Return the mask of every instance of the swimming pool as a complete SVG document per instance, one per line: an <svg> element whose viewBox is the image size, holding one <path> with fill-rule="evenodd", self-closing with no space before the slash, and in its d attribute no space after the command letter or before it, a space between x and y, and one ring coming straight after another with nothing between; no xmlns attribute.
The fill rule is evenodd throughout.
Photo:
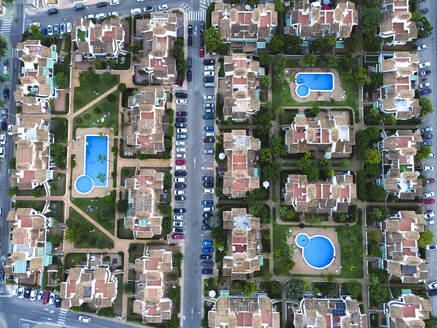
<svg viewBox="0 0 437 328"><path fill-rule="evenodd" d="M303 98L308 96L311 91L320 91L329 92L334 89L334 73L302 73L304 72L296 74L296 93L298 96Z"/></svg>
<svg viewBox="0 0 437 328"><path fill-rule="evenodd" d="M335 255L335 249L333 244L330 239L326 237L321 235L317 235L310 237L305 233L300 233L296 236L295 241L297 246L302 249L303 257L306 264L315 269L323 269L329 266L334 261Z"/></svg>
<svg viewBox="0 0 437 328"><path fill-rule="evenodd" d="M87 194L95 187L107 187L108 183L108 163L109 153L108 136L102 135L89 135L85 137L84 164L84 173L76 179L75 186L77 191L82 194Z"/></svg>

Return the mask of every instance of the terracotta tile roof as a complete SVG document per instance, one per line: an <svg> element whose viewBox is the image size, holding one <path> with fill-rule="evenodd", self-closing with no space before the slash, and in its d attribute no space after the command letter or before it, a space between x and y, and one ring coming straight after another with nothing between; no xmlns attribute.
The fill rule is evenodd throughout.
<svg viewBox="0 0 437 328"><path fill-rule="evenodd" d="M389 301L386 305L386 315L388 318L390 327L396 328L411 327L424 327L425 324L424 320L430 318L430 314L431 308L429 300L423 298L410 293L404 293L397 299Z"/></svg>

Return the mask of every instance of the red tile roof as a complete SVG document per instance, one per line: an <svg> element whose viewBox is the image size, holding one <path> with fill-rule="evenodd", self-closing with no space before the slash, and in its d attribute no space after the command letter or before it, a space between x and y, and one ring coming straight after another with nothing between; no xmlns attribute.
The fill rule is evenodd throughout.
<svg viewBox="0 0 437 328"><path fill-rule="evenodd" d="M154 118L154 112L141 112L140 116L141 120L153 120Z"/></svg>
<svg viewBox="0 0 437 328"><path fill-rule="evenodd" d="M269 12L267 12L266 15L261 15L260 20L259 26L262 27L267 27L271 26L271 13Z"/></svg>
<svg viewBox="0 0 437 328"><path fill-rule="evenodd" d="M232 190L244 190L248 189L249 185L249 179L245 178L240 178L242 179L235 179L234 184L232 186Z"/></svg>
<svg viewBox="0 0 437 328"><path fill-rule="evenodd" d="M30 216L24 216L19 215L21 216L17 216L17 218L20 222L21 220L21 227L24 228L31 228L32 226L32 220Z"/></svg>
<svg viewBox="0 0 437 328"><path fill-rule="evenodd" d="M71 294L76 292L76 280L70 280L68 284L67 282L66 297L70 297Z"/></svg>
<svg viewBox="0 0 437 328"><path fill-rule="evenodd" d="M406 318L415 318L416 316L416 309L417 311L420 307L420 305L406 304L403 308L403 317Z"/></svg>
<svg viewBox="0 0 437 328"><path fill-rule="evenodd" d="M160 264L161 259L157 258L150 258L145 261L145 269L148 270L157 270L158 268L159 262Z"/></svg>
<svg viewBox="0 0 437 328"><path fill-rule="evenodd" d="M107 285L105 281L103 280L96 280L95 285L95 293L98 294L103 294L103 297L107 297Z"/></svg>
<svg viewBox="0 0 437 328"><path fill-rule="evenodd" d="M239 312L236 314L237 318L237 326L240 327L252 327L252 323L253 313L247 312Z"/></svg>

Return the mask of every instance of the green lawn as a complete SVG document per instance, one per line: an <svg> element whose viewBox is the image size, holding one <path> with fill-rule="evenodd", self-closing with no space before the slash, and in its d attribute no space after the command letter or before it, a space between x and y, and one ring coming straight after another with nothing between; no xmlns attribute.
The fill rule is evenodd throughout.
<svg viewBox="0 0 437 328"><path fill-rule="evenodd" d="M66 177L64 173L61 173L57 172L57 179L53 180L49 182L51 193L52 196L61 196L65 194L66 184Z"/></svg>
<svg viewBox="0 0 437 328"><path fill-rule="evenodd" d="M52 201L51 200L49 209L50 209L49 215L51 216L57 221L61 223L64 223L65 216L64 215L64 202L62 201Z"/></svg>
<svg viewBox="0 0 437 328"><path fill-rule="evenodd" d="M322 106L351 106L357 114L358 108L358 85L352 80L346 79L347 72L346 72L340 67L335 68L339 73L341 84L346 93L347 97L345 101L339 101L333 102L329 101L323 102L315 102L317 101L301 103L294 100L290 93L289 83L285 79L272 79L272 107L273 109L284 106L303 106L301 105L311 106L315 105ZM298 60L288 59L285 68L295 68L300 67ZM275 60L273 60L272 66L272 70L275 71ZM288 119L281 119L282 122L288 121ZM324 67L322 66L315 66L318 67Z"/></svg>
<svg viewBox="0 0 437 328"><path fill-rule="evenodd" d="M135 260L143 255L144 249L145 244L141 243L131 243L129 246L129 262L131 263L135 263Z"/></svg>
<svg viewBox="0 0 437 328"><path fill-rule="evenodd" d="M97 74L92 71L84 71L80 73L80 87L75 87L74 96L74 112L86 105L100 95L104 93L119 83L119 75L112 75L108 72L100 75Z"/></svg>
<svg viewBox="0 0 437 328"><path fill-rule="evenodd" d="M124 221L123 219L119 219L117 223L118 228L117 229L117 236L118 238L127 239L133 239L133 233L131 229L126 229L124 226Z"/></svg>
<svg viewBox="0 0 437 328"><path fill-rule="evenodd" d="M286 243L287 236L289 232L289 226L279 225L273 222L273 253L274 259L273 268L275 274L280 275L289 275L291 269L294 265L294 262L292 260L292 253L289 246Z"/></svg>
<svg viewBox="0 0 437 328"><path fill-rule="evenodd" d="M356 224L348 227L344 226L340 226L336 228L338 240L340 244L341 250L341 262L342 270L340 276L346 278L363 278L363 258L364 252L362 246L362 225L359 223Z"/></svg>
<svg viewBox="0 0 437 328"><path fill-rule="evenodd" d="M92 218L100 224L108 231L114 235L115 219L115 205L115 191L112 191L110 195L102 198L72 198L72 202L80 208Z"/></svg>
<svg viewBox="0 0 437 328"><path fill-rule="evenodd" d="M17 200L15 203L15 208L32 208L40 212L42 211L45 205L45 201L35 201L37 200L29 201Z"/></svg>
<svg viewBox="0 0 437 328"><path fill-rule="evenodd" d="M78 265L85 264L86 262L87 257L85 253L70 253L65 256L65 268L70 268Z"/></svg>
<svg viewBox="0 0 437 328"><path fill-rule="evenodd" d="M120 92L116 91L93 106L87 110L83 112L74 119L74 137L77 128L100 127L112 127L114 131L114 135L117 136L118 132L119 106L119 93ZM104 117L105 113L109 113L109 117Z"/></svg>
<svg viewBox="0 0 437 328"><path fill-rule="evenodd" d="M108 238L104 233L83 217L72 208L70 208L70 215L69 220L73 220L81 226L83 227L82 237L78 243L74 243L76 248L96 248L97 244L101 244L110 245L109 249L113 247L113 241ZM105 242L98 242L103 241Z"/></svg>

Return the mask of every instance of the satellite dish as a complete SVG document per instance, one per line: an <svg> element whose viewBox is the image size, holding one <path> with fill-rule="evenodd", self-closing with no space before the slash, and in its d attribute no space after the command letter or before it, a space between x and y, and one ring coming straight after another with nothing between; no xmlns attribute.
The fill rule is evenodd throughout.
<svg viewBox="0 0 437 328"><path fill-rule="evenodd" d="M263 183L263 187L266 189L268 189L270 184L268 181L264 181Z"/></svg>
<svg viewBox="0 0 437 328"><path fill-rule="evenodd" d="M224 153L220 153L219 155L219 159L222 160L224 160L226 156L225 155Z"/></svg>
<svg viewBox="0 0 437 328"><path fill-rule="evenodd" d="M244 5L246 6L244 7L246 11L251 11L251 6L247 4L248 5Z"/></svg>
<svg viewBox="0 0 437 328"><path fill-rule="evenodd" d="M216 294L217 293L213 290L210 290L208 295L209 295L210 298L215 298Z"/></svg>

